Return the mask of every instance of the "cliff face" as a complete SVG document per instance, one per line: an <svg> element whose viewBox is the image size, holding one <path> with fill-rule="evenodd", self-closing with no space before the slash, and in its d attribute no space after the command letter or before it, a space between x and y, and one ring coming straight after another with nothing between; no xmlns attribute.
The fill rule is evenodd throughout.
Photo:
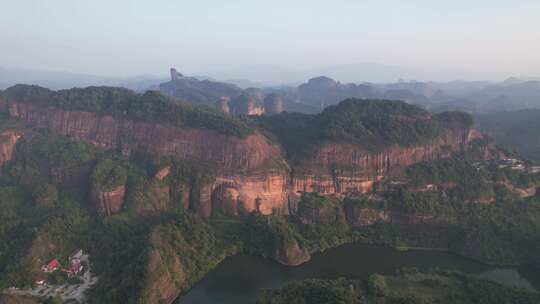
<svg viewBox="0 0 540 304"><path fill-rule="evenodd" d="M122 208L124 200L126 189L123 185L109 191L105 191L100 189L92 189L92 198L94 202L96 210L100 214L109 216L113 214L118 213Z"/></svg>
<svg viewBox="0 0 540 304"><path fill-rule="evenodd" d="M162 155L173 155L195 163L202 163L216 171L215 180L194 189L189 185L182 185L183 189L165 188L163 194L169 197L169 193L178 192L184 208L189 208L204 216L210 216L215 208L227 214L236 215L257 210L264 214L289 212L289 203L305 192L318 192L324 195L342 196L348 193L365 193L371 191L375 182L382 179L391 169L424 161L447 157L453 152L465 149L470 141L481 136L473 129L448 129L444 135L428 143L411 147L392 146L378 152L371 152L358 145L330 142L318 146L291 171L287 167L281 148L257 132L242 138L220 134L216 132L202 129L184 129L160 124L129 120L80 111L70 111L27 103L19 103L11 101L5 106L11 116L19 118L28 123L77 140L82 140L107 149L117 149L129 154L133 150L140 149L149 150ZM108 214L119 210L125 191L118 189L110 193L96 193L97 209ZM6 146L0 146L0 158L5 161L11 157L12 148L18 137L10 132ZM168 169L156 175L157 180L165 178L169 173ZM198 203L193 204L194 197Z"/></svg>
<svg viewBox="0 0 540 304"><path fill-rule="evenodd" d="M152 250L148 255L148 262L146 266L147 281L149 285L145 290L143 297L147 303L172 303L177 297L179 293L179 289L185 284L186 276L179 258L175 255L172 256L169 261L164 261L164 259L158 250Z"/></svg>
<svg viewBox="0 0 540 304"><path fill-rule="evenodd" d="M278 262L284 265L293 266L297 266L302 264L310 260L311 256L309 252L306 248L301 248L297 241L293 241L289 244L282 244L278 247L274 253L273 258Z"/></svg>
<svg viewBox="0 0 540 304"><path fill-rule="evenodd" d="M270 214L273 209L283 209L286 198L287 173L285 169L264 170L269 164L284 163L280 148L270 144L266 138L256 133L244 138L223 135L212 131L193 129L181 129L163 125L119 119L108 116L100 116L94 113L78 111L67 111L51 107L43 108L31 104L19 103L9 103L7 107L11 116L19 118L31 124L74 139L88 142L107 149L120 149L126 153L136 149L147 149L162 155L175 155L188 160L206 164L217 171L216 181L201 188L200 201L195 208L197 212L208 217L212 211L213 200L219 207L224 189L233 189L238 192L238 196L228 204L232 206L225 208L227 213L237 214L243 210L247 212L258 210L265 214ZM95 191L96 210L105 214L114 213L119 210L123 196L123 192L114 191L110 193ZM11 157L11 151L6 145L6 156ZM164 178L168 173L162 172L163 177L157 175L158 179ZM184 202L188 194L184 191ZM12 143L15 137L10 137Z"/></svg>
<svg viewBox="0 0 540 304"><path fill-rule="evenodd" d="M246 171L259 168L272 159L280 159L280 148L270 145L262 135L254 134L242 139L237 137L224 135L211 131L196 129L181 129L164 125L121 119L116 119L110 116L100 116L94 113L78 111L69 111L50 107L44 108L31 104L11 102L7 107L11 116L19 118L38 127L46 128L55 133L67 136L77 140L82 140L107 149L119 148L126 152L139 148L148 149L163 155L176 155L191 160L207 163L223 172L231 172Z"/></svg>
<svg viewBox="0 0 540 304"><path fill-rule="evenodd" d="M221 97L226 97L233 98L241 94L242 90L234 85L226 83L207 80L200 80L193 77L188 77L178 73L175 69L171 69L171 81L160 84L160 91L167 94L189 102L198 103L212 104L219 101Z"/></svg>
<svg viewBox="0 0 540 304"><path fill-rule="evenodd" d="M449 157L451 153L465 149L470 141L481 136L473 129L465 130L450 130L443 136L432 142L413 147L407 147L393 146L381 152L372 153L352 144L328 143L319 147L310 157L303 160L297 173L293 174L291 186L291 192L298 195L304 192L317 192L328 195L336 195L348 193L366 193L372 190L374 182L381 180L392 168L403 167L424 161L429 161L441 158Z"/></svg>
<svg viewBox="0 0 540 304"><path fill-rule="evenodd" d="M316 106L336 104L347 98L356 97L367 98L375 95L374 93L369 85L343 84L324 76L313 78L298 87L298 98L300 102Z"/></svg>
<svg viewBox="0 0 540 304"><path fill-rule="evenodd" d="M0 167L4 165L7 162L12 159L15 146L17 142L22 135L21 133L12 130L8 130L0 133Z"/></svg>
<svg viewBox="0 0 540 304"><path fill-rule="evenodd" d="M228 214L235 215L257 211L267 215L275 212L280 213L286 213L287 189L287 175L282 172L269 172L246 176L239 175L218 177L211 188L212 194L209 203L213 203L215 207L219 208Z"/></svg>

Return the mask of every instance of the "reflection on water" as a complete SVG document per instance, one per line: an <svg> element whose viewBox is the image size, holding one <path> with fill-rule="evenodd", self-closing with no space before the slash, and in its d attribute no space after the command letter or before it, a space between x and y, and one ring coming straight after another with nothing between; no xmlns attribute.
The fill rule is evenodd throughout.
<svg viewBox="0 0 540 304"><path fill-rule="evenodd" d="M311 261L298 267L288 267L260 257L241 255L229 258L213 270L187 294L180 298L177 302L181 304L230 303L254 303L260 289L273 289L278 288L291 281L312 278L336 278L340 277L357 278L364 278L371 273L393 274L396 269L405 267L453 269L477 275L503 283L515 285L524 288L532 289L540 287L540 273L536 270L527 269L501 268L487 266L462 257L443 252L423 251L398 251L390 248L360 244L349 244L314 255Z"/></svg>
<svg viewBox="0 0 540 304"><path fill-rule="evenodd" d="M531 283L526 279L515 269L494 269L482 273L478 276L485 278L490 279L497 282L508 285L512 285L530 290L535 290Z"/></svg>

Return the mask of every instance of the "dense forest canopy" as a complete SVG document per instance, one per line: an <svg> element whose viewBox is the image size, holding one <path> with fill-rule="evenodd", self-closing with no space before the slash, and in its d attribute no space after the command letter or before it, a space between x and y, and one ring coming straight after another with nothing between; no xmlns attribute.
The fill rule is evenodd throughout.
<svg viewBox="0 0 540 304"><path fill-rule="evenodd" d="M520 154L536 162L540 162L540 137L538 133L540 129L540 109L528 109L514 112L502 112L479 114L474 117L477 122L480 130L494 137L498 144L508 149L515 150Z"/></svg>
<svg viewBox="0 0 540 304"><path fill-rule="evenodd" d="M124 88L100 87L77 88L66 90L54 91L37 86L17 85L7 89L2 95L5 100L46 105L71 110L91 111L97 113L153 122L168 123L178 127L210 129L228 135L245 136L253 132L257 125L271 137L277 138L291 156L311 150L313 146L327 141L357 144L368 150L379 150L392 145L410 146L425 143L439 136L449 129L461 129L469 127L473 124L471 116L460 112L445 112L434 115L419 107L401 101L385 100L347 99L336 105L328 107L320 114L283 113L279 115L257 117L253 118L228 116L208 107L194 105L183 102L154 91L138 94Z"/></svg>
<svg viewBox="0 0 540 304"><path fill-rule="evenodd" d="M540 294L506 286L457 272L436 270L420 271L414 268L400 269L394 276L387 275L373 274L364 280L337 279L333 280L325 280L313 279L290 283L281 289L263 291L256 304L280 304L299 303L322 304L338 303L347 304L377 303L384 304L424 304L447 303L475 304L484 303L494 304L513 303L531 304L540 301Z"/></svg>
<svg viewBox="0 0 540 304"><path fill-rule="evenodd" d="M325 141L355 143L369 150L378 150L392 145L411 146L427 142L441 135L448 129L464 129L472 126L473 120L469 114L458 112L444 112L433 116L427 111L421 108L401 101L385 100L348 99L336 105L328 107L321 113L316 115L311 115L296 113L286 113L258 119L259 124L265 129L276 135L289 153L293 156L297 153L310 149L313 145Z"/></svg>
<svg viewBox="0 0 540 304"><path fill-rule="evenodd" d="M412 247L442 249L490 263L540 265L540 201L538 195L522 199L511 189L540 186L540 176L487 165L478 167L472 155L456 155L452 158L417 164L403 169L407 184L397 186L383 180L376 185L376 199L366 196L350 196L342 200L313 193L300 196L295 212L287 216L276 215L264 216L256 212L235 217L224 214L218 210L205 220L194 212L201 197L201 189L215 181L210 169L177 159L139 152L127 156L115 151L106 151L89 144L37 129L18 140L12 160L4 165L0 179L0 282L0 288L29 286L34 284L42 262L58 257L64 264L73 249L80 248L89 253L92 270L100 279L87 295L88 303L136 303L155 297L159 290L154 283L170 274L177 291L186 291L226 256L238 253L257 254L276 259L291 249L299 258L349 242L357 241L403 248ZM256 119L260 127L274 132L290 146L304 148L302 140L317 144L320 140L349 141L363 144L380 136L385 144L411 144L394 134L394 126L409 125L406 129L396 129L412 141L427 140L448 128L460 128L472 125L471 117L458 111L432 115L421 109L401 102L348 100L318 115L291 113ZM105 218L97 214L93 190L110 191L121 185L125 186L124 204L118 213ZM18 130L10 119L0 116L0 125ZM170 175L160 180L155 173L169 166ZM148 270L152 258L163 261L156 269ZM55 275L47 275L48 281L57 283ZM431 190L422 190L427 184L436 184ZM405 219L421 221L412 225ZM343 288L337 288L338 297ZM285 289L285 302L289 296Z"/></svg>
<svg viewBox="0 0 540 304"><path fill-rule="evenodd" d="M142 120L152 122L168 123L178 127L210 129L227 135L246 136L252 131L245 122L223 114L209 107L197 106L168 97L156 91L148 91L141 95L127 89L110 87L98 87L76 88L66 90L54 91L37 86L23 85L17 85L7 89L2 95L5 100L26 103L31 103L57 107L69 110L89 111L97 113Z"/></svg>

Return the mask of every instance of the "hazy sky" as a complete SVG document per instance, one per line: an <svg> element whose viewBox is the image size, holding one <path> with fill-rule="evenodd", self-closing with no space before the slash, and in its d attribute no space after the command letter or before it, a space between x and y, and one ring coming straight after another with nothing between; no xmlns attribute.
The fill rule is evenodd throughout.
<svg viewBox="0 0 540 304"><path fill-rule="evenodd" d="M155 0L149 1L119 0L0 0L0 66L69 71L105 75L164 74L172 65L188 73L197 74L215 70L257 66L277 66L302 69L353 63L372 62L413 68L429 72L438 69L453 70L463 74L461 78L501 78L512 75L540 76L540 0L456 0L448 1L426 0L397 0L393 1L347 0L320 1L316 0L209 0L177 1Z"/></svg>

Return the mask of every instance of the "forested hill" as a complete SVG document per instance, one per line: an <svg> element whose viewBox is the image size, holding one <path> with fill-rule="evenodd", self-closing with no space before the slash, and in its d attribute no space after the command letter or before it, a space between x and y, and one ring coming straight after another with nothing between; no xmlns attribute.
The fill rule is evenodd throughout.
<svg viewBox="0 0 540 304"><path fill-rule="evenodd" d="M46 106L51 106L69 110L87 111L107 115L151 122L167 123L178 127L210 129L224 134L244 137L252 131L245 122L225 115L210 107L196 106L164 95L156 91L148 91L143 94L138 94L128 89L112 87L97 87L77 88L66 90L53 91L39 86L23 85L16 85L5 90L0 97L10 102L29 103Z"/></svg>
<svg viewBox="0 0 540 304"><path fill-rule="evenodd" d="M401 101L381 100L348 99L336 105L328 107L320 114L285 113L277 115L253 118L259 127L278 139L288 152L296 152L326 141L354 143L372 151L380 150L391 145L412 146L428 142L441 135L449 128L465 129L472 125L472 119L469 115L458 112L445 112L433 115L421 108ZM183 102L155 91L149 91L143 94L138 94L128 89L109 87L93 87L54 91L39 86L17 85L4 90L0 97L7 101L57 107L67 110L87 111L117 117L170 124L182 128L194 128L209 129L224 134L243 137L251 133L255 128L250 119L231 117L209 107L195 105Z"/></svg>
<svg viewBox="0 0 540 304"><path fill-rule="evenodd" d="M507 149L513 150L533 161L540 162L540 136L538 132L540 129L540 109L529 109L512 112L503 112L480 114L475 117L478 122L480 130L494 137L498 144Z"/></svg>
<svg viewBox="0 0 540 304"><path fill-rule="evenodd" d="M445 112L434 115L419 107L401 101L383 100L348 99L336 105L328 107L320 114L311 115L296 113L285 113L268 117L262 117L258 119L259 124L264 128L277 136L289 153L299 152L324 141L353 143L361 145L368 150L375 151L393 145L412 146L428 142L443 134L447 129L467 129L473 125L473 120L470 115L460 112Z"/></svg>

